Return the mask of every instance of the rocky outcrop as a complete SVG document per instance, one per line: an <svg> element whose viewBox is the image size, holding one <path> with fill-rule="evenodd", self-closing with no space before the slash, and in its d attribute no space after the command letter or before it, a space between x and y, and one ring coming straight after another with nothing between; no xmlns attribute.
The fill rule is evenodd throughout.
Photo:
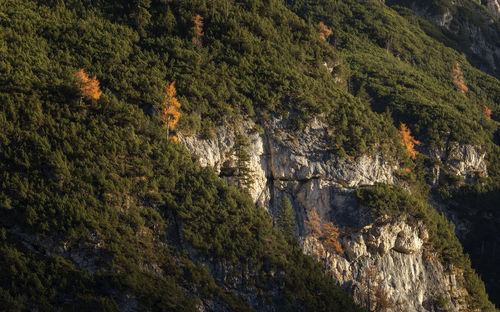
<svg viewBox="0 0 500 312"><path fill-rule="evenodd" d="M297 232L304 250L324 263L326 270L336 277L342 287L351 291L358 302L375 309L387 304L386 310L399 311L438 311L438 302L447 302L451 311L461 311L460 299L465 293L458 287L459 273L447 273L434 254L427 246L428 234L423 224L414 220L383 218L374 220L369 210L359 205L351 193L357 188L379 182L391 184L400 184L394 173L400 167L396 160L385 158L381 153L350 159L341 159L334 153L328 126L316 119L304 130L292 131L287 119L273 118L262 128L249 121L234 123L219 128L216 137L210 140L203 140L194 136L179 136L181 141L204 166L211 166L230 183L235 183L234 170L235 157L232 151L237 133L244 133L249 139L249 166L252 171L255 182L249 191L256 202L266 208L272 216L276 216L281 199L286 195L290 198L296 213ZM468 175L475 170L485 172L484 157L474 147L450 144L445 150L436 151L434 156L449 164L450 170L456 169L457 174ZM324 222L332 222L343 230L341 242L345 252L343 256L327 252L321 243L308 235L305 224L314 210Z"/></svg>
<svg viewBox="0 0 500 312"><path fill-rule="evenodd" d="M438 160L442 163L442 167L453 174L464 178L465 182L473 182L479 177L487 177L488 175L485 159L486 153L481 151L479 147L471 145L463 145L456 142L450 142L440 147L432 149L430 149L426 152L429 156ZM433 169L436 177L435 184L438 181L441 173L441 165L436 165Z"/></svg>
<svg viewBox="0 0 500 312"><path fill-rule="evenodd" d="M210 166L230 183L234 181L234 175L235 157L233 151L236 135L241 132L248 137L250 144L248 151L250 156L249 167L253 173L254 182L249 191L253 199L268 210L276 206L275 191L305 192L308 186L314 188L319 187L325 190L331 187L353 188L378 182L395 183L394 170L399 168L394 161L385 159L379 154L372 156L363 156L356 159L341 159L332 152L333 146L328 128L325 124L315 119L307 129L299 131L290 131L291 126L287 120L273 118L263 131L258 131L259 127L250 121L241 122L238 126L233 125L227 125L218 129L216 137L209 140L203 140L197 137L178 135L181 141L200 162L202 166Z"/></svg>
<svg viewBox="0 0 500 312"><path fill-rule="evenodd" d="M332 273L343 287L350 290L358 302L362 303L373 311L389 310L394 311L434 311L439 310L458 311L464 308L461 304L461 298L466 295L465 290L459 287L457 281L462 277L454 272L447 272L437 259L437 255L427 247L428 233L424 225L420 222L403 218L397 218L381 217L369 225L346 232L342 240L345 256L335 253L331 254L327 252L319 242L310 236L303 239L304 250L324 263L327 270ZM446 302L446 307L439 306Z"/></svg>

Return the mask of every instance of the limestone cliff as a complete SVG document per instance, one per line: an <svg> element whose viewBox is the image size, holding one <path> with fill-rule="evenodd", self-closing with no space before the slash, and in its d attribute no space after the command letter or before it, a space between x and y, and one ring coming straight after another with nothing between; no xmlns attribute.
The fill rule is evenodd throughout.
<svg viewBox="0 0 500 312"><path fill-rule="evenodd" d="M325 264L325 268L337 279L342 286L352 292L356 300L373 311L434 311L438 310L459 311L465 309L462 298L466 295L465 289L461 288L457 280L461 278L459 271L447 271L427 245L428 235L426 228L418 221L403 218L393 219L387 217L381 217L368 225L358 229L351 229L345 233L342 242L345 252L345 256L329 253L316 241L309 236L304 239L304 250L308 253L314 255Z"/></svg>
<svg viewBox="0 0 500 312"><path fill-rule="evenodd" d="M435 165L433 169L435 177L434 184L435 184L439 181L441 174L441 169L444 169L451 173L464 179L465 182L473 182L479 177L487 177L488 175L485 159L486 154L479 147L471 145L462 145L455 142L449 142L437 148L429 149L423 149L424 153L437 160L442 164L440 165Z"/></svg>
<svg viewBox="0 0 500 312"><path fill-rule="evenodd" d="M342 287L352 292L357 301L373 309L379 309L384 305L386 310L399 311L436 311L443 308L444 303L450 311L460 311L464 309L462 298L467 292L459 287L460 273L449 267L445 268L438 260L438 256L429 248L427 231L422 223L413 219L383 217L375 220L368 209L359 205L351 194L354 189L379 182L390 184L401 184L394 172L400 168L398 162L379 153L354 159L341 159L332 151L331 134L327 126L319 120L315 120L304 130L292 131L288 121L280 118L273 118L262 128L249 121L234 123L219 128L214 139L204 140L194 136L180 136L181 141L204 166L211 166L230 183L234 183L234 156L232 150L237 133L244 133L249 139L250 166L255 181L249 192L255 202L266 208L275 217L282 198L285 193L292 201L296 214L296 231L305 252L314 256L324 264L326 270L336 277ZM433 156L440 159L446 168L460 175L468 176L472 172L487 174L483 156L473 147L450 144L447 148L436 152ZM341 228L341 243L345 251L344 255L330 253L317 241L308 234L305 223L313 211L317 212L324 222L332 221Z"/></svg>

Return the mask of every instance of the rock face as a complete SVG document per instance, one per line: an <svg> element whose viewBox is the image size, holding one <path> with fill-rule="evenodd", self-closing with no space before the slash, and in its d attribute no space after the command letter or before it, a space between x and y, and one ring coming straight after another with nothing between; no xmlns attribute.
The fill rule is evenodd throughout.
<svg viewBox="0 0 500 312"><path fill-rule="evenodd" d="M26 233L19 228L16 227L9 230L10 233L18 237L25 247L35 253L50 256L59 256L73 260L77 268L87 270L94 273L99 269L100 262L107 257L106 256L103 251L104 243L96 232L91 232L86 241L81 241L77 246L69 247L66 243L58 241L48 236L44 237L38 234Z"/></svg>
<svg viewBox="0 0 500 312"><path fill-rule="evenodd" d="M447 311L458 311L462 309L460 305L460 297L466 293L457 286L457 275L446 272L435 256L427 247L428 233L422 223L408 220L402 218L394 219L382 217L369 225L346 233L342 240L345 256L327 253L321 244L311 237L306 237L303 241L304 250L324 262L326 269L333 274L342 286L352 292L356 300L374 311L388 310L393 311L434 311L439 308L435 301L441 300L446 303Z"/></svg>
<svg viewBox="0 0 500 312"><path fill-rule="evenodd" d="M491 13L498 17L500 17L500 1L496 0L487 0L482 2L484 3L484 4L488 9Z"/></svg>
<svg viewBox="0 0 500 312"><path fill-rule="evenodd" d="M248 137L250 144L248 151L250 157L249 166L253 173L254 183L249 191L252 197L256 202L272 212L273 207L277 207L277 201L282 197L276 198L276 191L300 194L318 188L322 189L325 194L327 189L340 187L353 188L363 185L368 185L376 182L395 183L393 171L399 167L394 162L384 159L380 154L371 157L363 156L355 160L345 159L340 159L332 152L333 146L327 126L318 120L314 120L308 128L302 131L290 131L291 126L288 121L276 118L271 120L263 133L256 130L256 125L249 121L241 122L237 129L225 126L218 129L216 137L210 140L202 140L193 136L187 137L180 135L180 140L200 162L202 166L210 166L230 183L235 180L233 176L235 159L233 151L236 135L241 132Z"/></svg>
<svg viewBox="0 0 500 312"><path fill-rule="evenodd" d="M471 145L461 145L456 142L451 142L444 145L444 146L426 151L429 156L437 159L443 163L443 167L452 173L465 179L466 182L474 181L478 177L484 177L488 176L485 160L486 152L481 152L479 148ZM439 179L441 167L439 166L435 166L434 170L436 177L436 183Z"/></svg>
<svg viewBox="0 0 500 312"><path fill-rule="evenodd" d="M414 220L383 218L374 220L369 211L357 203L352 194L356 188L377 183L400 184L394 173L400 166L395 160L388 159L378 152L371 156L363 156L356 159L341 159L332 152L331 134L325 123L315 120L304 130L292 131L288 120L273 118L265 125L264 130L258 131L259 127L249 121L223 126L218 129L216 137L210 140L202 140L194 136L179 136L181 141L204 166L211 166L230 183L235 183L234 168L235 158L233 150L236 135L241 132L249 138L250 145L248 149L250 160L248 164L253 173L254 183L249 191L255 202L266 208L272 216L276 216L280 202L285 195L289 197L296 212L296 232L305 251L324 263L326 270L336 277L342 287L351 291L357 301L372 309L382 309L393 311L436 311L440 309L437 302L446 302L450 311L464 310L458 301L465 292L457 288L458 274L446 273L435 254L427 248L428 233L422 224ZM458 174L466 176L476 171L485 172L484 157L474 147L449 144L444 150L435 151L434 157L439 158ZM309 220L312 212L316 212L324 222L332 222L342 229L341 243L345 251L343 256L327 252L320 242L308 235L305 222Z"/></svg>

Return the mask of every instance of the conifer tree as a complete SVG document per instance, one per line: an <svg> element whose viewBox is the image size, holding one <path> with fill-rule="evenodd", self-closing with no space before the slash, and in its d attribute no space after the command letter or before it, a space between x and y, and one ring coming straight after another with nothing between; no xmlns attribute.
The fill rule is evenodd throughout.
<svg viewBox="0 0 500 312"><path fill-rule="evenodd" d="M330 252L335 252L342 255L344 252L340 243L338 239L340 235L339 228L335 227L334 222L323 223L315 209L309 214L309 220L305 222L311 236L318 240L322 242L325 248Z"/></svg>
<svg viewBox="0 0 500 312"><path fill-rule="evenodd" d="M398 135L401 139L401 141L402 145L406 148L409 154L411 159L415 160L418 153L414 148L415 146L420 144L420 141L417 140L412 136L410 131L406 124L402 123L401 128Z"/></svg>
<svg viewBox="0 0 500 312"><path fill-rule="evenodd" d="M146 37L146 27L151 24L151 19L152 15L149 11L151 4L151 0L137 0L136 3L136 7L132 15L135 21L139 35L142 37Z"/></svg>
<svg viewBox="0 0 500 312"><path fill-rule="evenodd" d="M315 209L310 213L309 218L309 220L305 222L310 233L310 235L316 239L318 239L323 235L322 228L322 223L321 219Z"/></svg>
<svg viewBox="0 0 500 312"><path fill-rule="evenodd" d="M488 106L484 105L483 104L483 109L485 116L487 120L491 120L492 111Z"/></svg>
<svg viewBox="0 0 500 312"><path fill-rule="evenodd" d="M174 130L180 118L181 114L178 110L181 105L176 96L175 81L170 84L171 85L166 86L165 91L165 96L164 100L159 108L159 116L163 123L163 127L167 130L167 140L169 137L169 132Z"/></svg>
<svg viewBox="0 0 500 312"><path fill-rule="evenodd" d="M80 69L75 75L77 82L79 88L81 93L80 104L83 98L91 100L98 100L102 93L99 88L99 82L96 77L90 78L87 73L85 73L84 69Z"/></svg>
<svg viewBox="0 0 500 312"><path fill-rule="evenodd" d="M343 249L338 239L339 239L340 234L339 232L339 228L336 227L333 222L329 222L323 225L323 235L321 238L324 244L328 251L332 252L336 252L341 255L344 253Z"/></svg>
<svg viewBox="0 0 500 312"><path fill-rule="evenodd" d="M234 147L234 152L237 159L237 163L236 165L238 181L238 187L248 190L252 187L253 184L252 171L249 166L250 157L247 150L249 146L248 138L242 134L237 134Z"/></svg>
<svg viewBox="0 0 500 312"><path fill-rule="evenodd" d="M285 235L286 238L289 242L294 237L295 227L295 212L287 195L284 195L282 199L281 203L279 207L278 224L281 229Z"/></svg>
<svg viewBox="0 0 500 312"><path fill-rule="evenodd" d="M466 84L465 85L465 80L463 76L463 74L460 67L460 64L457 62L452 72L452 75L453 81L455 84L459 89L462 94L465 94L469 90Z"/></svg>
<svg viewBox="0 0 500 312"><path fill-rule="evenodd" d="M199 15L201 14L197 14L193 19L194 26L192 28L194 35L192 39L193 44L197 47L201 47L202 43L201 42L201 38L204 34L203 33L203 18Z"/></svg>
<svg viewBox="0 0 500 312"><path fill-rule="evenodd" d="M330 29L321 21L322 22L319 22L317 27L318 27L319 34L321 39L326 41L333 33L334 32Z"/></svg>

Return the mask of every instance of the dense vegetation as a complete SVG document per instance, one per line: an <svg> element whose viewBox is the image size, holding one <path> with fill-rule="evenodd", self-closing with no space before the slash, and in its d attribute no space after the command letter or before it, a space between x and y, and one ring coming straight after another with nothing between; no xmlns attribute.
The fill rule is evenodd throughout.
<svg viewBox="0 0 500 312"><path fill-rule="evenodd" d="M69 0L2 1L0 5L0 301L12 310L49 310L86 306L90 310L112 311L136 301L141 310L190 310L201 300L211 300L236 311L249 309L247 298L236 296L236 291L257 289L260 305L274 304L281 309L334 310L353 311L358 309L309 257L302 256L293 239L285 238L262 209L254 206L246 194L224 184L211 170L199 168L181 147L169 141L154 108L162 101L165 86L175 82L182 112L179 129L212 137L214 126L229 119L252 118L263 124L273 113L290 117L300 129L313 117L321 117L332 127L333 150L341 156L361 155L380 148L414 167L396 137L400 123L405 123L426 146L437 146L450 139L479 145L488 151L490 177L470 194L496 193L500 186L500 153L496 139L500 109L500 86L497 80L473 68L464 57L427 36L417 22L410 22L378 1L292 1L164 0L111 1ZM425 204L402 198L398 210L419 206L434 230L435 245L446 260L455 261L472 272L446 222ZM99 100L81 100L75 77L80 68L99 80L103 93ZM222 263L229 275L239 276L242 283L237 290L212 275L212 268ZM377 185L376 194L379 209L399 195ZM452 73L458 62L469 92L463 93L453 80ZM478 305L486 306L485 292L475 276L474 297ZM334 33L322 40L316 27L321 22ZM91 263L80 262L73 253L80 249ZM195 27L194 18L199 14L203 19L202 33ZM492 110L492 121L485 117L484 105ZM37 240L23 244L29 235Z"/></svg>
<svg viewBox="0 0 500 312"><path fill-rule="evenodd" d="M491 129L486 136L494 142L487 140L484 148L487 153L489 178L473 185L462 185L460 180L449 175L440 183L439 192L445 191L445 197L449 209L471 224L471 230L462 240L465 248L470 255L473 264L481 275L487 285L492 301L498 304L500 300L500 286L498 282L500 274L496 249L499 243L498 239L499 235L497 223L500 212L497 207L500 201L499 157L500 132L497 127L490 128L491 124L486 126ZM477 67L487 71L498 77L499 60L490 53L478 53L473 51L473 47L484 44L491 47L497 47L500 42L500 20L496 18L483 6L479 5L479 1L425 0L427 1L396 0L387 2L403 16L412 21L430 36L466 55L469 62ZM416 8L427 16L439 16L446 12L452 14L453 18L447 27L440 27L409 10L401 6ZM489 86L499 83L485 77L484 79L491 81L475 88L487 94L495 94ZM500 121L498 109L491 116L492 120ZM492 59L496 69L490 64ZM498 97L493 101L498 104ZM478 105L484 104L478 100ZM481 1L482 5L487 1Z"/></svg>
<svg viewBox="0 0 500 312"><path fill-rule="evenodd" d="M437 27L424 19L420 19L413 16L412 20L416 21L428 35L440 41L450 47L467 55L469 62L477 67L499 78L500 73L499 69L500 61L497 57L481 53L476 47L482 45L493 47L500 45L500 21L484 6L488 0L477 1L469 0L454 1L448 0L423 0L419 1L409 0L390 0L385 2L404 16L407 16L409 11L402 8L405 7L415 9L421 14L437 19L447 15L446 27Z"/></svg>
<svg viewBox="0 0 500 312"><path fill-rule="evenodd" d="M402 0L386 1L396 12L379 1L294 1L290 8L300 16L315 23L322 21L335 32L329 40L349 68L349 92L368 102L374 111L391 116L395 124L405 123L421 143L420 148L424 153L427 148L439 147L450 141L474 144L486 152L488 176L472 186L465 184L458 177L445 173L438 186L431 193L432 197L445 200L449 209L474 225L464 242L466 248L472 257L472 262L486 280L492 298L499 303L498 266L498 255L495 251L498 244L498 197L500 193L500 129L500 82L495 78L485 74L470 64L483 68L487 64L468 50L475 40L465 28L475 24L491 45L497 45L499 21L474 1L458 1L438 0L420 1ZM440 14L448 9L454 16L451 31L437 26L408 9L399 5L414 6L429 9L428 15ZM468 92L454 79L457 63ZM419 170L420 178L428 177L427 182L431 180L432 173L427 169L424 173ZM429 168L436 164L424 157L416 162L424 163ZM489 117L486 108L492 109ZM409 163L408 167L413 168L414 164Z"/></svg>
<svg viewBox="0 0 500 312"><path fill-rule="evenodd" d="M459 53L430 38L420 29L378 1L343 1L334 5L334 1L329 5L324 5L323 1L296 1L292 9L305 18L325 22L330 28L335 30L331 43L349 64L350 91L362 99L366 99L374 110L380 113L390 112L396 123L405 122L419 138L426 141L431 145L438 145L447 140L455 140L479 144L486 144L484 137L490 137L498 125L487 122L480 104L484 104L497 113L500 93L500 87L497 80L472 67ZM470 91L463 95L452 79L452 72L458 61Z"/></svg>
<svg viewBox="0 0 500 312"><path fill-rule="evenodd" d="M124 26L132 20L119 21L107 15L107 3L90 7L86 2L5 1L0 4L1 45L0 118L0 228L0 303L10 311L39 310L44 311L84 309L91 311L114 311L129 306L145 311L194 310L201 300L210 300L227 309L244 311L254 309L247 298L236 295L236 290L258 293L256 305L272 305L281 310L328 310L359 311L353 302L311 258L303 255L295 244L289 245L262 208L255 207L246 194L228 186L209 169L201 169L181 147L169 141L158 117L146 115L168 81L177 80L184 95L182 100L186 115L197 116L193 109L208 110L211 106L201 103L195 106L197 87L203 85L201 77L186 74L190 81L177 76L184 54L189 62L194 62L197 52L186 40L173 36L146 39L140 30ZM81 67L99 79L103 93L99 99L81 99L74 76ZM219 264L225 267L225 276L213 277L210 269ZM223 282L229 275L240 279L238 290ZM209 100L216 107L215 100L226 101L222 93ZM204 119L221 110L203 113ZM183 15L176 15L181 24Z"/></svg>

